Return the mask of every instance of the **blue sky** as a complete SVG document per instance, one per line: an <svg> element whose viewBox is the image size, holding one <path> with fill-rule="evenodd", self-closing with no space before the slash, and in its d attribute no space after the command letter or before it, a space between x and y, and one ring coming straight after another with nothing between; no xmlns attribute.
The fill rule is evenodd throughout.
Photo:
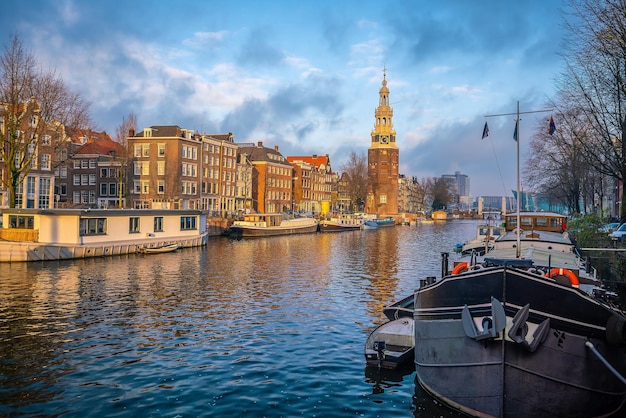
<svg viewBox="0 0 626 418"><path fill-rule="evenodd" d="M490 137L480 140L486 115L515 112L518 100L522 111L544 109L546 100L554 96L556 81L563 67L560 55L564 33L561 0L504 1L500 0L273 1L153 0L99 1L77 0L4 0L0 22L2 45L16 32L44 68L54 68L70 87L91 102L96 128L112 133L130 111L138 117L138 129L153 125L175 125L208 133L234 132L236 142L262 142L267 146L278 146L283 155L329 154L332 167L337 172L351 151L366 155L385 66L400 155L400 173L420 179L459 172L470 176L472 195L510 195L516 184L516 145L512 138L516 117L489 118ZM522 118L520 133L523 162L530 135L550 114L533 114Z"/></svg>

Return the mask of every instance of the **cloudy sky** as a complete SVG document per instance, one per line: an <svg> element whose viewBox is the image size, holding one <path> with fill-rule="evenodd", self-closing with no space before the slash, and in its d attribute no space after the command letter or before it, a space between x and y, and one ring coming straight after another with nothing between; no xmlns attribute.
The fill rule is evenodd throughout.
<svg viewBox="0 0 626 418"><path fill-rule="evenodd" d="M15 32L43 67L56 69L70 87L92 103L92 115L98 129L112 133L130 111L137 116L139 129L153 125L175 125L207 133L234 132L236 142L262 142L267 146L278 146L283 155L329 154L332 167L338 172L351 151L366 155L385 67L400 152L400 173L420 179L459 172L470 176L472 195L510 195L516 184L516 145L512 138L515 116L489 117L490 136L481 141L485 115L515 112L518 100L522 111L545 109L563 65L559 53L563 44L563 0L390 0L380 1L358 0L231 0L124 0L4 0L0 20L0 37L4 46ZM549 113L523 116L519 136L524 161L529 135L549 118Z"/></svg>

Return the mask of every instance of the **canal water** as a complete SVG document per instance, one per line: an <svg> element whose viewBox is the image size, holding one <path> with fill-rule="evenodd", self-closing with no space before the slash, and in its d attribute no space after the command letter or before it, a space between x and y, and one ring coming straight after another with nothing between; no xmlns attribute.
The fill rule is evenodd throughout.
<svg viewBox="0 0 626 418"><path fill-rule="evenodd" d="M212 237L206 247L153 255L136 255L71 261L0 265L0 416L43 416L66 417L104 416L185 417L330 417L459 417L431 398L415 384L415 372L384 373L366 368L363 353L366 336L385 319L381 308L413 292L422 277L440 275L442 250L454 255L453 244L475 236L476 221L457 221L332 234L315 234L236 241Z"/></svg>

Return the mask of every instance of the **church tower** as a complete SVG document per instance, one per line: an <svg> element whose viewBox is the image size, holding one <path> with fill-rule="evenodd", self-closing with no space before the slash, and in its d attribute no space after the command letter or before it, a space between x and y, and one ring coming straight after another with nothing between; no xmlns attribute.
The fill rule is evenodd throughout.
<svg viewBox="0 0 626 418"><path fill-rule="evenodd" d="M367 213L382 215L393 215L398 214L398 189L399 167L399 150L396 144L396 133L393 127L393 110L390 106L389 97L389 90L387 86L386 68L383 73L382 86L379 91L379 104L375 111L375 121L374 128L371 133L371 144L368 150L368 190L365 209Z"/></svg>

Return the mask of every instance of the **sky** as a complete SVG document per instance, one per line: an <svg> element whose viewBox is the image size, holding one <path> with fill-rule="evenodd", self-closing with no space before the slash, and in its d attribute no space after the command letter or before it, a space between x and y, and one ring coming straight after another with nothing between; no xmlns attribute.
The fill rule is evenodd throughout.
<svg viewBox="0 0 626 418"><path fill-rule="evenodd" d="M351 152L367 156L384 70L386 74L400 156L400 174L421 179L459 172L469 176L471 195L511 195L517 184L517 145L513 139L516 115L485 117L516 112L518 101L521 112L548 109L546 102L553 97L564 64L560 54L565 39L563 0L378 0L274 0L124 0L4 0L0 20L0 39L4 47L15 33L44 69L53 69L71 89L90 102L95 128L112 134L130 112L136 115L139 129L155 125L175 125L205 133L233 133L236 143L262 142L266 147L278 146L282 155L329 155L332 170L340 172ZM533 132L547 125L550 112L521 115L519 140L521 163L527 156L528 142ZM481 140L485 120L489 125L490 136Z"/></svg>

